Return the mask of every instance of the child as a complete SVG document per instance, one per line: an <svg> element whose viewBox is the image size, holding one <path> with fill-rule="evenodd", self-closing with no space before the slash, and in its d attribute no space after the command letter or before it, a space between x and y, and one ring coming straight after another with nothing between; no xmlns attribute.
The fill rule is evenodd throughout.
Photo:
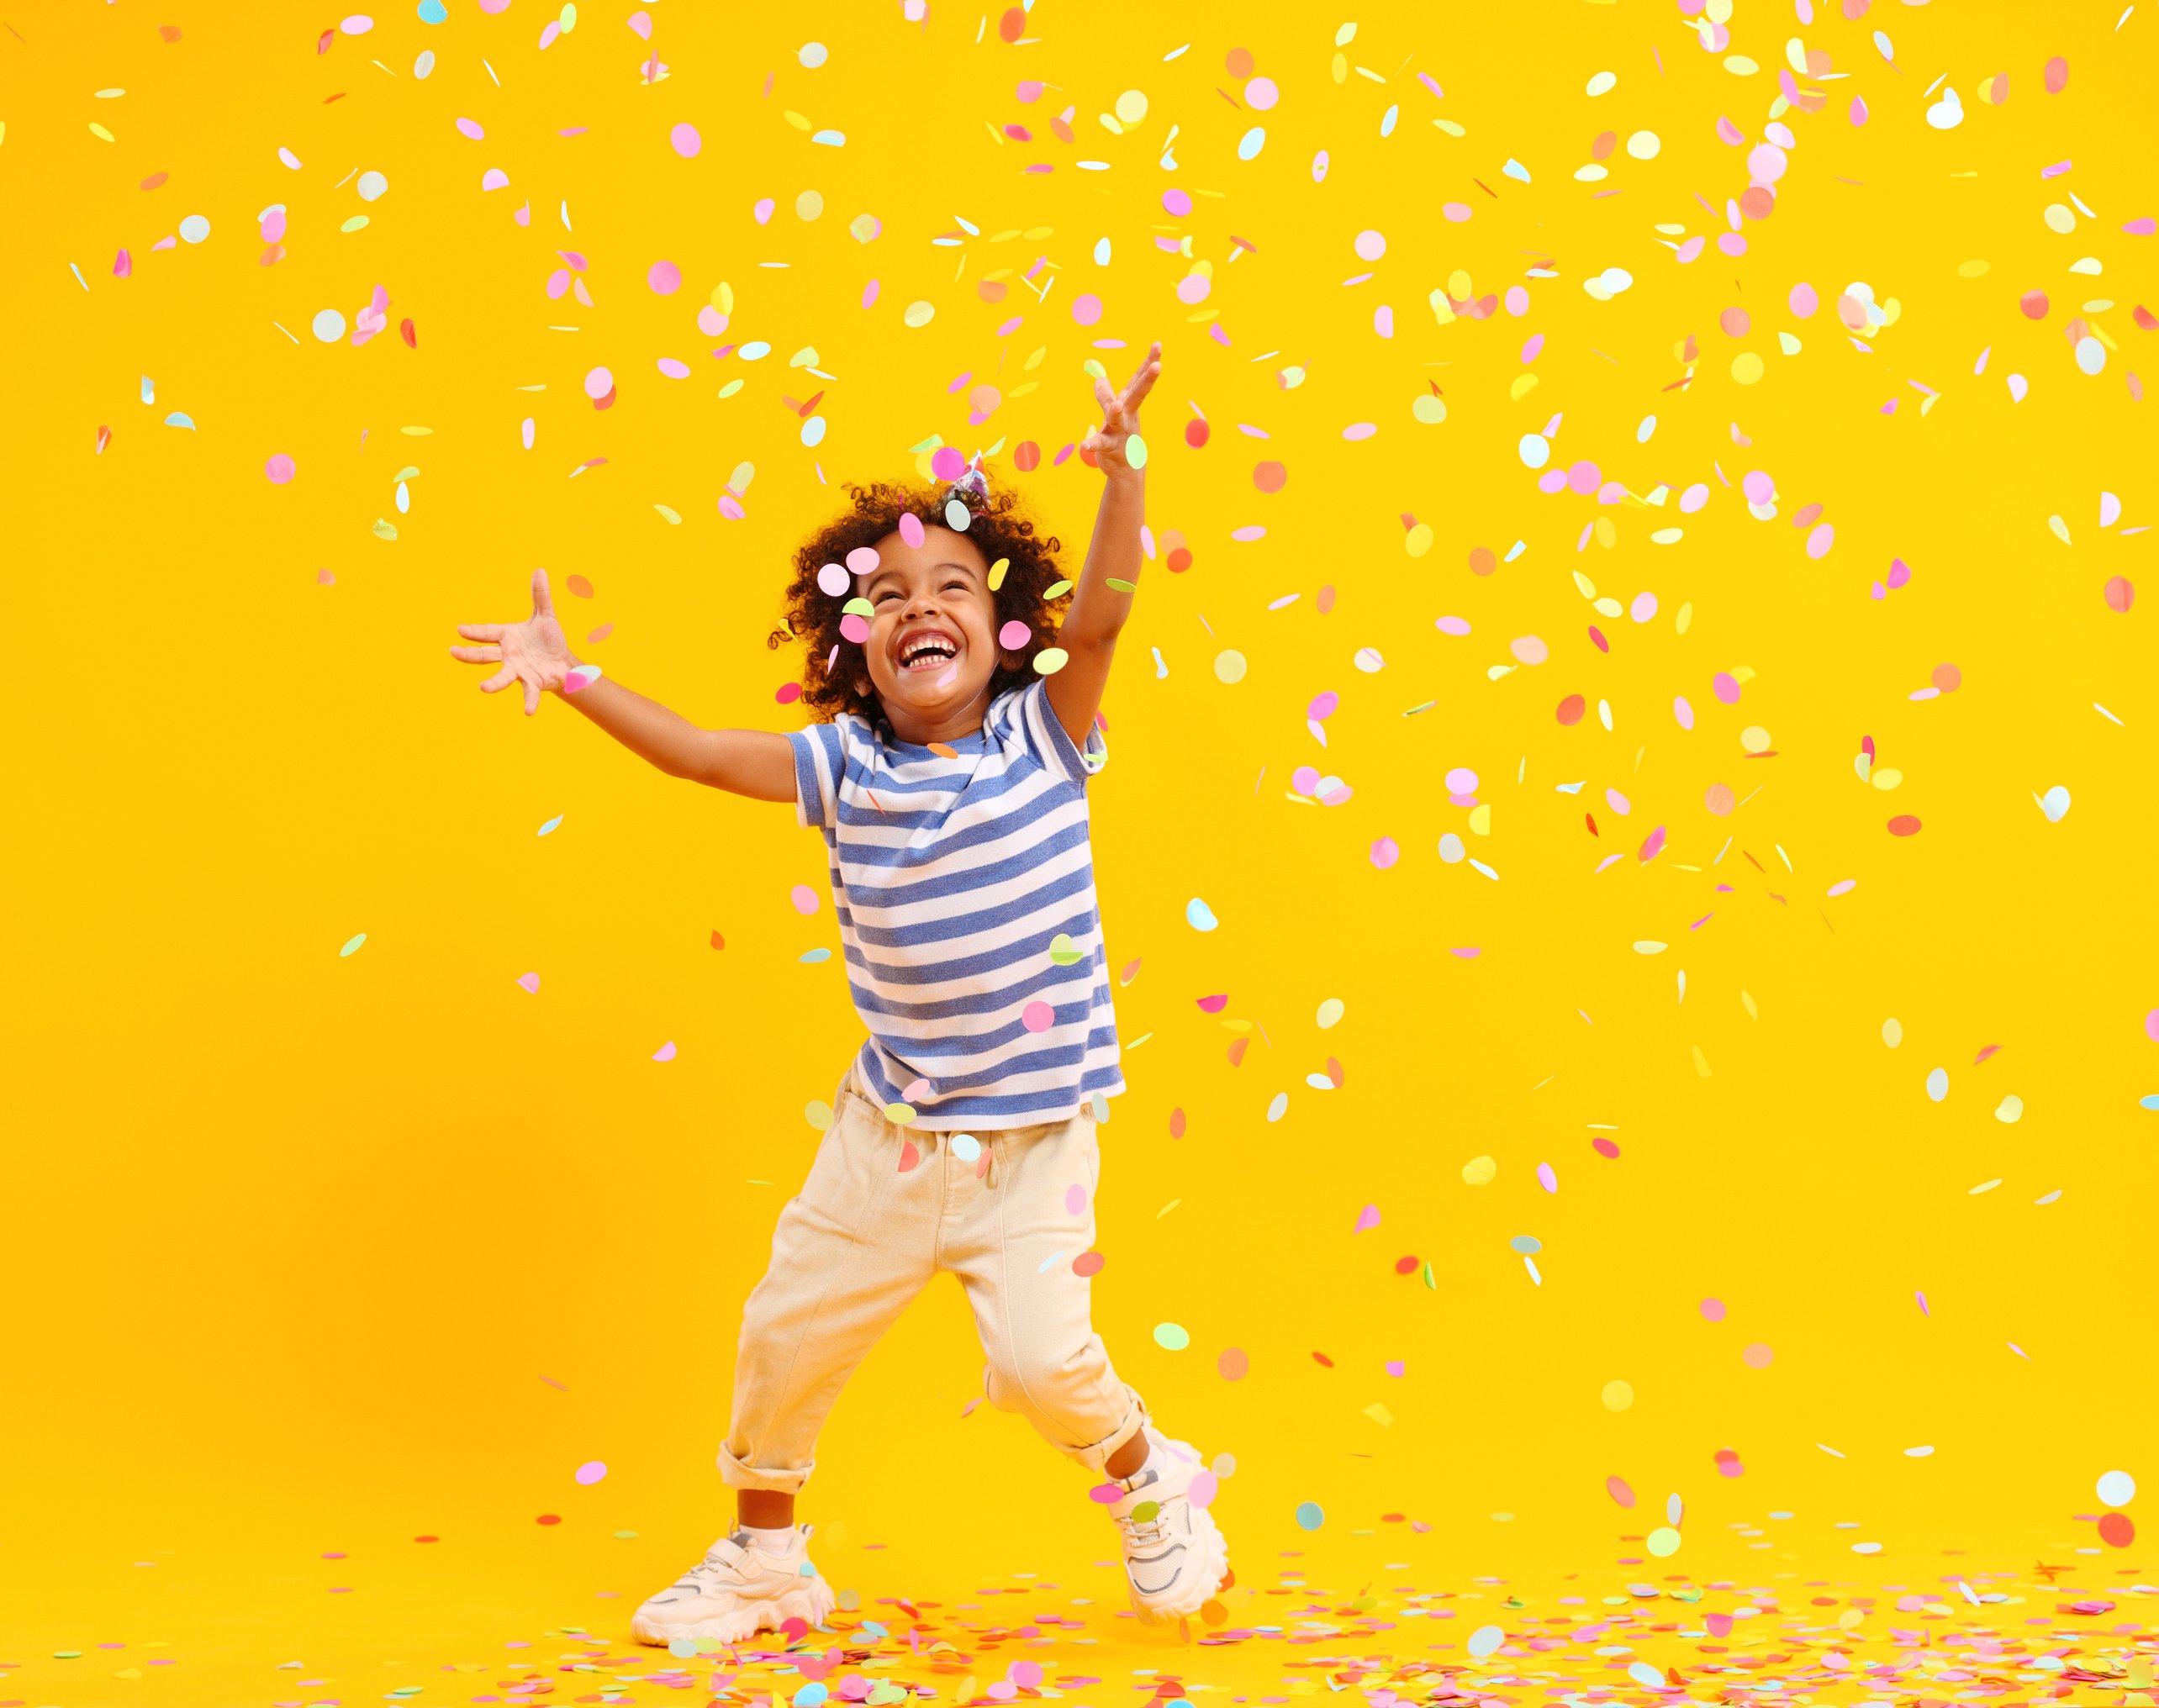
<svg viewBox="0 0 2159 1708"><path fill-rule="evenodd" d="M802 1191L780 1212L769 1268L745 1305L729 1432L717 1463L737 1496L738 1526L632 1617L637 1639L736 1642L795 1619L821 1626L835 1605L794 1516L821 1425L854 1368L911 1298L940 1270L959 1276L986 1351L986 1393L1112 1487L1097 1488L1119 1526L1131 1602L1143 1621L1183 1621L1232 1582L1219 1528L1190 1497L1201 1457L1155 1431L1143 1399L1117 1379L1089 1321L1098 1122L1123 1084L1090 862L1085 781L1107 761L1095 714L1140 567L1145 456L1136 414L1160 372L1159 343L1121 396L1095 381L1105 419L1080 449L1106 478L1094 536L1076 590L1057 571L1055 552L974 467L932 498L889 485L853 489L853 510L798 552L785 637L810 640L803 698L827 720L792 734L701 730L573 658L552 609L545 571L535 572L533 616L518 625L461 625L460 661L502 664L483 692L522 682L527 714L553 691L663 772L758 799L794 803L799 824L822 831L853 1001L870 1035L849 1067Z"/></svg>

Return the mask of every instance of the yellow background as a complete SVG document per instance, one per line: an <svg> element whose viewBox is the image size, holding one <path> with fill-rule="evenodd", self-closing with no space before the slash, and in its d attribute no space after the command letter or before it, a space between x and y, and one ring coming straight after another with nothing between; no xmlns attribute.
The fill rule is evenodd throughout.
<svg viewBox="0 0 2159 1708"><path fill-rule="evenodd" d="M2091 1546L2093 1479L2117 1465L2156 1481L2150 401L2152 18L1880 4L1803 29L1752 0L1705 53L1668 6L1358 13L1338 82L1339 16L1047 0L1000 40L994 13L590 5L544 52L541 8L314 40L332 15L273 4L19 8L1 42L12 820L3 1658L144 1631L135 1609L233 1636L250 1668L309 1632L450 1639L492 1621L621 1618L730 1516L713 1458L741 1305L858 1036L819 845L774 807L668 782L551 697L531 720L446 655L459 622L517 621L541 564L581 654L708 727L796 723L767 650L791 548L850 479L910 468L910 446L1003 443L992 477L1016 481L1078 564L1099 478L1076 460L1097 356L1120 383L1150 337L1165 370L1145 414L1156 530L1182 530L1190 573L1148 572L1106 703L1111 763L1091 788L1099 879L1130 1086L1105 1131L1097 1323L1169 1431L1234 1454L1217 1513L1254 1581L1303 1547L1348 1584L1415 1562L1433 1582L1638 1556L1668 1490L1706 1576L1790 1558L1929 1579L1945 1547L2020 1561ZM847 1529L826 1571L868 1597L1031 1570L1113 1586L1085 1480L979 1392L979 1352L956 1287L906 1316L843 1397L803 1516ZM1834 57L1827 110L1785 115L1798 138L1773 217L1681 266L1655 227L1700 233L1745 184L1795 34ZM1662 509L1539 494L1515 449L1554 439ZM1437 324L1427 296L1458 271L1529 313ZM71 1704L179 1688L95 1684L52 1664L23 1700ZM1900 313L1862 351L1834 323L1855 281ZM390 328L362 347L309 332L388 293ZM2079 303L2114 346L2095 377L2062 335ZM1280 84L1264 114L1224 68L1232 48ZM1310 762L1354 788L1335 807L1291 801ZM1491 819L1470 830L1442 778L1468 767ZM283 260L261 265L257 214L290 214ZM2041 211L2073 191L2097 215L2057 235ZM1597 618L1573 579L1658 615ZM564 250L595 302L543 292ZM1004 389L971 429L953 377ZM696 308L724 281L732 324L704 337ZM1146 93L1146 118L1113 135L1096 115ZM1631 288L1592 301L1583 277L1623 267ZM595 410L582 382L605 366L617 401Z"/></svg>

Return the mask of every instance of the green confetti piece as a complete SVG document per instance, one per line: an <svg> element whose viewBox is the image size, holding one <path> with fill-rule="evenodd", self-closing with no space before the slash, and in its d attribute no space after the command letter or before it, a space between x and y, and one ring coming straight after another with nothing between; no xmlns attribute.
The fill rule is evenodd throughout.
<svg viewBox="0 0 2159 1708"><path fill-rule="evenodd" d="M340 230L343 233L351 233L364 228L370 224L369 215L356 215L348 219L340 224Z"/></svg>
<svg viewBox="0 0 2159 1708"><path fill-rule="evenodd" d="M1074 583L1068 579L1058 581L1045 589L1042 596L1046 600L1055 598L1071 590Z"/></svg>
<svg viewBox="0 0 2159 1708"><path fill-rule="evenodd" d="M1113 590L1127 593L1136 591L1136 583L1110 577L1106 581L1106 585Z"/></svg>
<svg viewBox="0 0 2159 1708"><path fill-rule="evenodd" d="M348 957L357 951L366 941L366 933L362 932L353 936L344 944L339 952L340 958Z"/></svg>
<svg viewBox="0 0 2159 1708"><path fill-rule="evenodd" d="M1128 435L1125 447L1125 456L1128 466L1134 470L1144 468L1148 459L1148 451L1144 440L1137 433Z"/></svg>

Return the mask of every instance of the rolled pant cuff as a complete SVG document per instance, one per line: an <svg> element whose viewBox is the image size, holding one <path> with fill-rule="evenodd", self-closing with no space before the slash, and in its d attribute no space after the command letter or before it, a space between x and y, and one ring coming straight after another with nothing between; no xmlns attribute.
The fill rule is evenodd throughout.
<svg viewBox="0 0 2159 1708"><path fill-rule="evenodd" d="M1137 1393L1128 1389L1128 1403L1125 1415L1113 1431L1097 1443L1075 1449L1068 1449L1069 1455L1096 1475L1107 1477L1107 1462L1135 1435L1154 1421L1143 1400Z"/></svg>
<svg viewBox="0 0 2159 1708"><path fill-rule="evenodd" d="M753 1467L739 1458L723 1444L716 1459L725 1485L737 1490L763 1491L798 1495L815 1468L815 1462L793 1470Z"/></svg>

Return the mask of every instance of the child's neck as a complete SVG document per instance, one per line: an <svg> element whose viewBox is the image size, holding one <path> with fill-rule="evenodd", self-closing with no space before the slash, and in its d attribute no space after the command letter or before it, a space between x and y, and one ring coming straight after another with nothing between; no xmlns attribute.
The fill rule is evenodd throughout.
<svg viewBox="0 0 2159 1708"><path fill-rule="evenodd" d="M904 711L896 715L889 709L884 709L884 720L898 740L913 746L927 746L934 742L953 743L973 735L982 730L986 704L986 693L937 720L926 721Z"/></svg>

